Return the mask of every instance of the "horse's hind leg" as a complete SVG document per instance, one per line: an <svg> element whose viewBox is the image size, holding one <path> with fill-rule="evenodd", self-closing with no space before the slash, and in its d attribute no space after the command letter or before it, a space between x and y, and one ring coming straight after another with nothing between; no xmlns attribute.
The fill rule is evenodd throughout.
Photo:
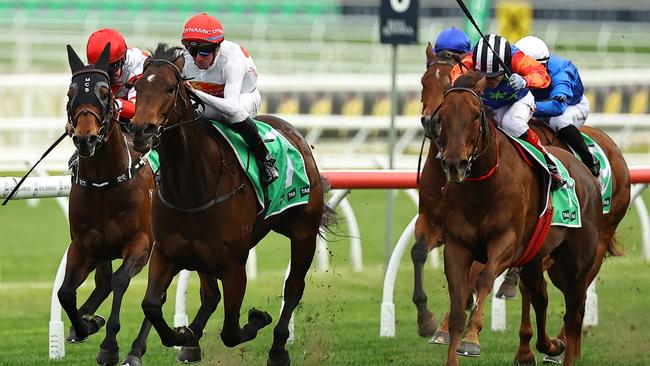
<svg viewBox="0 0 650 366"><path fill-rule="evenodd" d="M257 336L257 331L272 322L271 316L267 313L253 308L249 310L248 317L248 322L242 329L239 322L240 311L246 287L247 281L244 262L240 263L232 263L223 276L222 282L223 290L224 312L224 322L221 334L221 338L224 344L228 347L234 347L237 345L253 339Z"/></svg>
<svg viewBox="0 0 650 366"><path fill-rule="evenodd" d="M548 302L548 298L546 282L543 276L543 270L541 258L536 257L533 261L525 265L520 272L520 278L523 284L530 294L532 303L535 311L538 337L537 338L536 347L538 351L552 356L556 356L562 353L565 347L563 343L557 339L551 340L546 331L546 321Z"/></svg>
<svg viewBox="0 0 650 366"><path fill-rule="evenodd" d="M112 273L111 260L105 260L98 263L95 269L95 287L86 301L78 310L82 316L94 314L104 300L107 298L111 291L111 285L110 285ZM69 342L74 342L77 338L73 327L71 326L66 340Z"/></svg>
<svg viewBox="0 0 650 366"><path fill-rule="evenodd" d="M423 232L420 235L416 234L417 239L411 250L411 257L414 269L414 287L412 300L416 307L418 313L417 317L418 331L419 336L424 337L429 337L433 336L436 330L436 321L434 316L429 310L427 306L427 296L424 290L424 267L428 254L432 248L441 245L435 237L437 236L432 231L426 224L420 224L420 217L416 225L416 232Z"/></svg>
<svg viewBox="0 0 650 366"><path fill-rule="evenodd" d="M149 321L159 334L162 344L167 347L176 346L181 346L186 344L186 340L190 337L189 332L181 331L177 332L170 327L163 317L162 306L166 300L166 296L167 290L174 276L178 273L179 269L162 251L159 245L154 245L149 263L148 283L146 293L142 303L142 308L146 318Z"/></svg>
<svg viewBox="0 0 650 366"><path fill-rule="evenodd" d="M113 292L113 298L111 312L107 323L106 334L96 358L97 363L103 365L111 365L119 362L119 348L116 337L120 329L120 311L123 297L129 285L131 278L141 271L148 259L149 253L148 249L149 247L148 243L149 239L145 236L141 235L132 242L128 247L136 249L130 251L125 257L121 265L112 276L111 285ZM137 348L131 351L133 355L142 354L145 346L135 346Z"/></svg>
<svg viewBox="0 0 650 366"><path fill-rule="evenodd" d="M305 277L311 265L315 250L316 242L316 232L303 238L298 238L294 236L291 240L291 254L290 271L285 283L284 294L284 305L282 309L280 317L274 329L274 335L273 344L270 350L267 365L290 365L290 357L285 347L289 334L288 326L293 312L301 300L305 286Z"/></svg>
<svg viewBox="0 0 650 366"><path fill-rule="evenodd" d="M202 337L207 322L216 309L221 298L221 294L218 285L217 278L203 273L199 273L200 283L200 288L201 304L198 311L191 324L188 326L191 330L194 337L189 343L182 347L177 359L180 363L191 363L201 361L201 351L199 341Z"/></svg>
<svg viewBox="0 0 650 366"><path fill-rule="evenodd" d="M80 342L85 340L88 336L97 332L105 323L104 319L98 316L81 315L77 308L76 298L76 290L87 277L90 272L96 264L94 260L84 255L84 254L74 242L69 249L67 257L65 277L61 286L57 293L60 302L70 320L75 332L75 338L70 342Z"/></svg>

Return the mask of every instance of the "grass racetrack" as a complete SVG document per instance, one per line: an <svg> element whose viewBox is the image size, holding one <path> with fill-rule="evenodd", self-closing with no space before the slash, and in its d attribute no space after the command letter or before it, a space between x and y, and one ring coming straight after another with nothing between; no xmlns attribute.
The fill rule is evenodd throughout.
<svg viewBox="0 0 650 366"><path fill-rule="evenodd" d="M386 191L353 191L350 199L360 225L363 249L364 271L358 274L351 270L348 239L342 238L330 243L331 269L326 273L317 273L315 262L308 276L303 301L295 313L295 342L288 347L294 365L442 365L446 357L446 347L430 345L416 334L416 310L411 302L412 267L408 250L404 255L395 288L396 338L379 338L379 313L382 294ZM81 344L66 344L66 358L55 362L48 360L48 328L51 286L60 259L69 241L68 224L54 200L44 198L34 209L24 201L14 201L0 210L0 365L93 365L105 329ZM650 365L650 314L648 310L650 295L650 264L642 260L639 224L635 210L631 210L619 228L618 234L626 253L625 257L606 260L597 281L599 325L584 331L581 365ZM251 306L268 311L274 318L272 325L262 329L255 340L230 349L223 345L219 337L223 315L222 303L209 321L202 341L204 365L264 365L278 315L284 271L289 258L289 244L283 236L271 235L258 244L258 279L249 281L242 311L242 324ZM518 299L507 304L507 331L496 333L490 330L490 304L486 305L486 317L481 337L482 357L475 359L461 359L463 365L510 365L518 345L519 303ZM143 317L140 305L146 286L146 268L133 281L125 296L121 314L122 326L118 338L122 358L126 355ZM425 280L430 307L439 320L447 309L448 299L443 269L433 269L427 263ZM163 347L157 334L152 329L143 365L175 365L176 350ZM393 236L395 241L417 210L405 194L397 194ZM549 283L549 334L554 336L560 329L564 306L559 292ZM198 279L193 275L188 294L188 313L191 320L198 307ZM173 323L174 284L170 289L164 310L167 321ZM78 291L78 305L91 293L92 277ZM110 298L100 308L98 313L108 318ZM69 326L68 317L63 314L66 331Z"/></svg>

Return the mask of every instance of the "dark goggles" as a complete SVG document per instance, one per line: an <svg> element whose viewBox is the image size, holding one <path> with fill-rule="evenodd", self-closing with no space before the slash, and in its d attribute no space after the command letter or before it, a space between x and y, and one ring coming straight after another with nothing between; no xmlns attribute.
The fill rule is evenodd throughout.
<svg viewBox="0 0 650 366"><path fill-rule="evenodd" d="M185 44L185 47L188 51L192 57L196 57L199 53L202 56L208 56L214 52L218 47L218 45L216 44L205 44L199 45Z"/></svg>
<svg viewBox="0 0 650 366"><path fill-rule="evenodd" d="M119 70L121 69L124 64L125 60L124 58L123 58L119 60L110 64L109 63L109 67L108 71L110 75L114 74Z"/></svg>

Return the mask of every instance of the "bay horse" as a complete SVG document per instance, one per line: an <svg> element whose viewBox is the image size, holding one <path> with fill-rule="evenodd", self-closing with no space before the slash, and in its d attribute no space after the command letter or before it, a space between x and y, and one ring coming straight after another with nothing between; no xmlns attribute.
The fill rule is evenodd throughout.
<svg viewBox="0 0 650 366"><path fill-rule="evenodd" d="M76 170L73 174L73 182L69 198L69 218L71 241L67 254L65 277L58 293L59 300L72 324L70 333L67 338L69 342L81 342L104 326L105 320L94 313L112 290L113 300L105 336L96 359L99 364L112 365L119 362L119 349L116 338L120 325L119 314L123 296L131 280L147 263L153 244L151 225L151 203L154 184L153 174L140 154L132 149L132 145L121 132L115 108L108 73L110 44L105 48L96 65L85 65L69 44L67 48L72 77L68 93L67 116L75 132L72 138L80 157ZM151 324L145 319L128 355L122 364L139 365L146 348L146 340ZM77 310L76 290L95 268L95 288L85 303ZM111 262L115 259L124 259L119 268L113 274Z"/></svg>
<svg viewBox="0 0 650 366"><path fill-rule="evenodd" d="M519 260L527 249L527 242L535 230L542 204L542 197L546 187L541 184L536 173L526 164L508 138L488 121L480 96L485 88L485 76L477 71L471 71L458 78L453 87L447 90L438 111L425 127L440 149L441 163L447 182L444 187L440 204L445 210L435 211L436 221L440 223L445 241L444 260L451 305L449 320L450 340L447 357L447 365L458 365L457 349L465 326L465 302L471 289L467 284L470 267L475 260L486 265L477 277L478 301L474 312L481 314L488 294L496 277ZM536 344L538 351L555 357L565 351L564 365L572 365L579 349L588 275L594 261L602 217L602 205L599 185L585 166L565 150L549 147L549 151L563 163L575 181L575 188L580 204L582 226L578 228L551 226L547 237L537 254L521 266L520 274L536 313L538 336ZM548 299L544 277L543 258L549 254L555 263L549 270L565 299L566 351L564 342L557 339L550 339L546 332L546 314ZM533 353L517 352L514 364L531 364L535 362ZM520 333L520 346L529 341L531 333ZM526 323L522 312L522 329Z"/></svg>
<svg viewBox="0 0 650 366"><path fill-rule="evenodd" d="M145 65L143 75L135 84L138 96L138 107L133 120L136 150L147 152L154 142L159 143L160 180L152 211L153 229L156 242L150 262L148 285L142 306L146 316L157 331L164 346L183 346L178 361L194 362L201 358L199 342L208 319L215 310L221 298L217 280L222 282L224 303L224 321L220 339L229 348L255 338L258 331L273 321L268 313L254 309L249 310L247 325L240 327L240 310L246 287L245 263L250 249L272 230L289 238L291 242L290 273L285 283L284 304L279 320L273 332L274 338L268 357L268 365L290 365L290 356L285 347L289 334L288 326L291 315L301 298L305 287L305 276L311 264L320 227L327 218L324 202L325 179L321 177L308 144L296 129L284 120L270 116L256 117L281 133L303 156L310 186L310 196L307 204L295 206L266 219L258 213L256 196L252 185L233 152L222 137L210 135L211 122L204 120L192 106L195 98L183 75L184 60L181 49L160 43ZM201 307L189 327L171 329L161 313L167 289L176 273L182 269L198 271L201 281Z"/></svg>
<svg viewBox="0 0 650 366"><path fill-rule="evenodd" d="M416 228L416 242L412 250L412 255L415 271L414 291L413 300L418 310L418 333L425 338L433 335L434 341L444 344L448 344L447 320L436 330L436 322L426 305L426 295L423 289L423 266L429 251L443 244L432 216L432 211L438 207L440 192L445 180L442 170L436 159L438 152L436 145L431 143L425 167L422 172L420 188L420 214ZM589 126L584 126L580 129L601 146L611 164L612 174L612 195L610 211L604 215L599 240L596 259L588 277L590 282L595 278L606 255L621 256L621 251L617 246L615 231L627 211L630 201L630 175L625 159L613 140L600 130ZM450 85L449 75L453 65L459 62L461 57L452 53L434 54L431 45L426 48L427 69L422 78L423 124L430 119L437 107L441 104L444 92ZM480 346L478 342L478 334L482 325L482 314L474 313L468 325L468 335L461 344L461 353L468 353L475 356L480 355ZM570 150L546 125L533 118L530 122L530 127L537 133L542 143L547 146L556 146L566 150ZM499 292L514 294L517 282L508 280L514 277L507 277ZM476 265L470 272L469 282L472 283L475 274L479 272L482 266ZM435 162L432 166L429 162Z"/></svg>

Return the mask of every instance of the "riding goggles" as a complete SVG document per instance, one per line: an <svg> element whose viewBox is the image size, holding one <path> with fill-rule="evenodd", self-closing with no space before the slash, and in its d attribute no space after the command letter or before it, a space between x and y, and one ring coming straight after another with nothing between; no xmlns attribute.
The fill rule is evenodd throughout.
<svg viewBox="0 0 650 366"><path fill-rule="evenodd" d="M185 47L192 57L196 57L198 55L205 57L210 55L217 49L218 45L216 44L191 45L186 44Z"/></svg>
<svg viewBox="0 0 650 366"><path fill-rule="evenodd" d="M124 58L110 64L109 65L109 74L114 74L119 70L121 69L124 64L125 60Z"/></svg>

